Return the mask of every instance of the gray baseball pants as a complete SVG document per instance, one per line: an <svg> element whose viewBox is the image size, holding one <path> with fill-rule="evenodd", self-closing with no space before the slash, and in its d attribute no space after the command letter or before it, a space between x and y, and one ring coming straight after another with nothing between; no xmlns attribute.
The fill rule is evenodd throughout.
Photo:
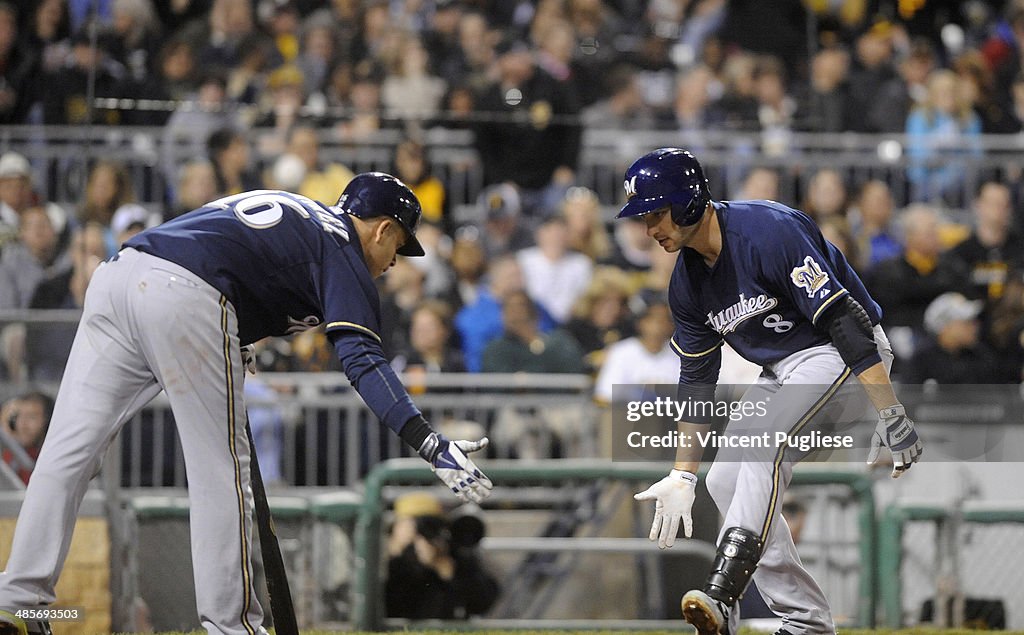
<svg viewBox="0 0 1024 635"><path fill-rule="evenodd" d="M262 611L253 585L252 548L253 497L250 485L250 450L246 435L242 385L243 375L235 310L220 292L177 264L127 248L114 261L101 265L90 283L81 320L56 401L50 426L22 505L6 570L0 576L0 607L34 607L55 602L54 588L68 553L77 513L91 478L98 473L104 453L126 421L163 389L168 396L181 441L189 484L191 543L198 614L203 627L211 634L238 635L265 634Z"/></svg>

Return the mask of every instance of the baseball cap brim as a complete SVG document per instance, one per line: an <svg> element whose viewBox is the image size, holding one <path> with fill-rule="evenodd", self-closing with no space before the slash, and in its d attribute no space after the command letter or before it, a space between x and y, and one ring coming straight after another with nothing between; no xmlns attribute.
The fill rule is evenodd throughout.
<svg viewBox="0 0 1024 635"><path fill-rule="evenodd" d="M425 255L424 249L415 236L410 234L409 238L404 245L397 250L397 254L408 257L420 257Z"/></svg>
<svg viewBox="0 0 1024 635"><path fill-rule="evenodd" d="M616 218L623 218L639 216L647 214L667 205L663 197L649 198L642 198L635 196L629 199L616 216Z"/></svg>

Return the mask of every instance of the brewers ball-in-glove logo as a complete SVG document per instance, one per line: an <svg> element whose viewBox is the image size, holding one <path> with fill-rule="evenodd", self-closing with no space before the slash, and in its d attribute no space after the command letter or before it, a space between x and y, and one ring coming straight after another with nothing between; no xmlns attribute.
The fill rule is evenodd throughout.
<svg viewBox="0 0 1024 635"><path fill-rule="evenodd" d="M823 287L829 282L828 274L824 272L820 266L810 255L804 258L803 265L794 268L790 275L794 285L805 290L809 298L813 298L816 293L821 292L818 298L823 298L829 294L831 290Z"/></svg>

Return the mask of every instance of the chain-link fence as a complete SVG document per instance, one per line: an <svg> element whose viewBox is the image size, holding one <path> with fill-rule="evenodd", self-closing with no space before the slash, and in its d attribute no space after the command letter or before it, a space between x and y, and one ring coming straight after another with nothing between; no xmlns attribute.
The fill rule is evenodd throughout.
<svg viewBox="0 0 1024 635"><path fill-rule="evenodd" d="M887 510L880 525L880 592L885 604L886 623L893 627L927 624L942 627L1019 630L1024 627L1024 588L1020 584L1021 556L1020 545L1024 543L1024 507L994 509L977 506L967 508L905 505L894 505Z"/></svg>

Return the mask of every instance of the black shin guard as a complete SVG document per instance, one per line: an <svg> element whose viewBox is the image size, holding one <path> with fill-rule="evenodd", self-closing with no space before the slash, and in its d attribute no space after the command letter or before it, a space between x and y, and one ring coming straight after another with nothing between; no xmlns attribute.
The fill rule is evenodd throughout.
<svg viewBox="0 0 1024 635"><path fill-rule="evenodd" d="M754 532L738 527L727 529L718 547L718 551L704 589L708 596L730 607L741 597L751 578L761 554L762 545L758 537Z"/></svg>

